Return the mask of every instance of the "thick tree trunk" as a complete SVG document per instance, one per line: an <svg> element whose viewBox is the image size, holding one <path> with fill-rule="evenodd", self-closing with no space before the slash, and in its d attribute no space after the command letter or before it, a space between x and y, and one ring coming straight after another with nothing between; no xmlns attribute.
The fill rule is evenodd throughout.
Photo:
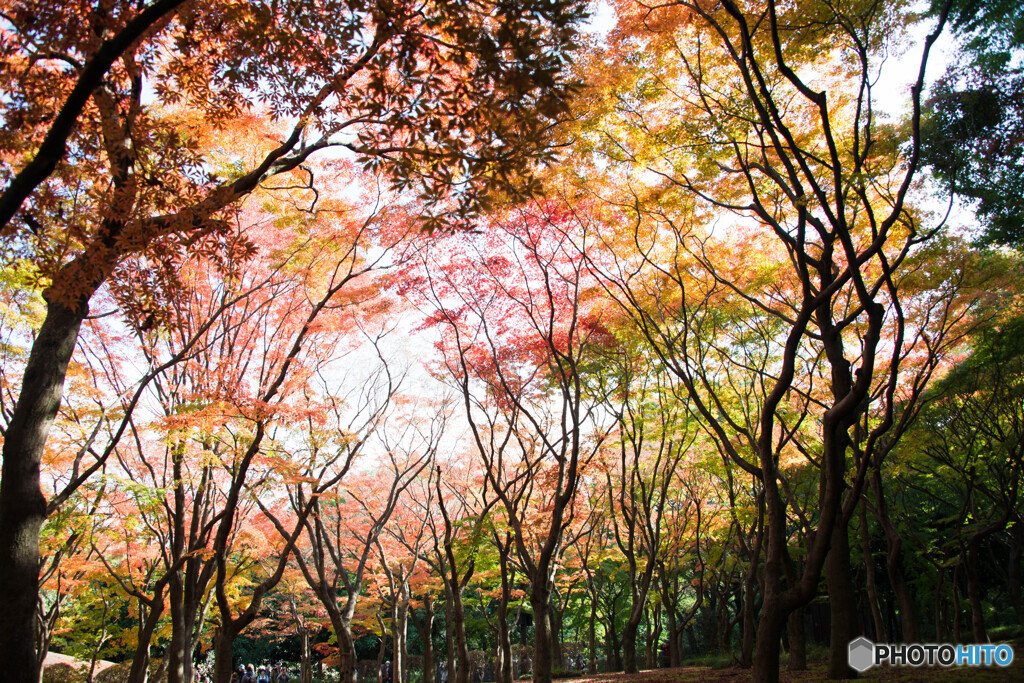
<svg viewBox="0 0 1024 683"><path fill-rule="evenodd" d="M299 683L312 683L312 677L313 673L312 666L312 655L310 643L309 630L306 626L300 629L300 668ZM423 683L433 683L429 679L425 678Z"/></svg>
<svg viewBox="0 0 1024 683"><path fill-rule="evenodd" d="M337 636L338 654L339 661L336 669L339 675L339 683L357 683L355 675L356 669L356 653L350 627L347 621L332 618L332 625Z"/></svg>
<svg viewBox="0 0 1024 683"><path fill-rule="evenodd" d="M766 595L763 604L755 642L755 648L753 670L753 682L758 683L778 683L779 679L780 637L786 617L779 608L779 596Z"/></svg>
<svg viewBox="0 0 1024 683"><path fill-rule="evenodd" d="M46 502L40 487L40 463L49 429L59 409L67 369L77 341L80 325L87 312L87 305L83 303L74 311L49 301L46 317L33 344L25 370L20 393L4 437L2 475L0 482L0 669L10 683L35 683L39 676L36 652L36 607L39 585L39 534L46 514Z"/></svg>
<svg viewBox="0 0 1024 683"><path fill-rule="evenodd" d="M549 609L548 613L549 617L552 660L552 664L553 670L564 671L564 660L561 643L562 614L553 600L555 596L552 592L552 600L549 604Z"/></svg>
<svg viewBox="0 0 1024 683"><path fill-rule="evenodd" d="M789 651L787 665L788 671L803 671L807 669L806 644L803 620L804 608L799 608L790 613L788 620Z"/></svg>
<svg viewBox="0 0 1024 683"><path fill-rule="evenodd" d="M848 666L848 645L860 632L854 585L851 574L848 527L841 515L837 515L832 534L832 541L826 562L826 577L829 595L831 629L828 674L829 678L842 680L856 678L857 672Z"/></svg>
<svg viewBox="0 0 1024 683"><path fill-rule="evenodd" d="M228 683L231 679L233 668L232 652L234 639L234 635L222 629L217 629L214 635L214 681L217 683Z"/></svg>
<svg viewBox="0 0 1024 683"><path fill-rule="evenodd" d="M639 621L635 621L632 615L627 620L623 628L621 643L623 666L624 673L636 673L639 671L637 663L636 648L636 643Z"/></svg>
<svg viewBox="0 0 1024 683"><path fill-rule="evenodd" d="M549 614L550 596L548 591L535 587L531 592L530 601L533 612L535 637L534 641L533 664L533 683L552 683L552 652L550 618Z"/></svg>
<svg viewBox="0 0 1024 683"><path fill-rule="evenodd" d="M675 610L675 606L666 604L668 646L669 666L674 668L681 666L681 659L679 635Z"/></svg>

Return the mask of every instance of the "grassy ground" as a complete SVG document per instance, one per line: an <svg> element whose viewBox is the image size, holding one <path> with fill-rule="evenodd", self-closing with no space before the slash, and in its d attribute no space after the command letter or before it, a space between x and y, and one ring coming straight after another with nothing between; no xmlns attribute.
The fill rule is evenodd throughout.
<svg viewBox="0 0 1024 683"><path fill-rule="evenodd" d="M1014 646L1015 658L1010 667L958 667L948 668L880 667L872 668L861 677L864 681L896 681L900 683L920 683L964 681L979 683L1024 682L1024 638L1010 642ZM581 683L692 683L708 681L715 683L737 683L751 679L750 671L735 667L686 666L678 668L643 671L637 674L604 674L571 680ZM798 672L789 672L784 669L779 673L782 682L805 681L827 681L825 662L810 662L808 671Z"/></svg>

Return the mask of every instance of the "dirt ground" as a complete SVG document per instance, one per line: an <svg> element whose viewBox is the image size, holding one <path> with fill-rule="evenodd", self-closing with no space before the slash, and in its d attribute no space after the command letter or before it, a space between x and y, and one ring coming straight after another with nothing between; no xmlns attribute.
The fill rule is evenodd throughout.
<svg viewBox="0 0 1024 683"><path fill-rule="evenodd" d="M861 679L869 681L896 681L900 683L924 683L954 681L969 681L976 683L1024 682L1024 642L1018 641L1015 645L1015 661L1008 667L968 667L952 668L876 667L863 674ZM572 679L579 683L689 683L693 682L738 683L751 680L750 671L737 668L716 669L709 667L690 667L644 671L637 674L608 674ZM824 664L811 664L808 671L792 673L784 670L780 672L780 681L828 681Z"/></svg>

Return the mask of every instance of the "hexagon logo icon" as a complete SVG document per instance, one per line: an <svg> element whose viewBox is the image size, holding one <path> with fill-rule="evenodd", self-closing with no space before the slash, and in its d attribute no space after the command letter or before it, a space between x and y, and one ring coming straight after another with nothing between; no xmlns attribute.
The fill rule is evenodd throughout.
<svg viewBox="0 0 1024 683"><path fill-rule="evenodd" d="M862 673L870 668L874 665L874 646L873 642L862 636L850 642L848 646L848 663L851 668L858 672Z"/></svg>

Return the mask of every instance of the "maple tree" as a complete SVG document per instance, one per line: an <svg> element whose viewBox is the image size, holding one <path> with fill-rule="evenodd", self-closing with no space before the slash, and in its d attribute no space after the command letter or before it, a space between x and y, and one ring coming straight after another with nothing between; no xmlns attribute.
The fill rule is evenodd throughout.
<svg viewBox="0 0 1024 683"><path fill-rule="evenodd" d="M206 5L165 0L144 7L130 1L44 8L33 2L17 3L4 12L2 81L6 90L2 164L8 182L0 205L5 243L13 257L39 261L47 313L35 337L5 435L3 484L0 490L1 664L31 677L39 529L45 516L45 501L38 487L38 462L63 391L64 377L92 296L106 283L133 292L140 284L120 271L126 257L139 254L163 263L228 242L227 221L239 200L273 177L296 172L293 182L316 191L317 180L305 162L315 153L333 146L348 149L372 169L389 175L398 189L414 189L449 212L473 213L494 188L510 186L509 178L542 153L548 129L564 115L571 86L564 69L582 13L581 2L435 3L361 2ZM264 111L277 119L244 149L224 149L215 134L239 125L248 129Z"/></svg>
<svg viewBox="0 0 1024 683"><path fill-rule="evenodd" d="M605 341L600 306L587 296L596 289L563 225L571 225L571 217L551 204L518 207L491 224L482 235L454 235L426 254L419 287L432 311L427 322L439 330L444 374L459 393L475 447L483 465L488 487L505 513L525 579L530 583L529 597L534 623L533 675L542 683L551 679L554 649L550 607L558 559L563 551L563 536L575 516L574 502L582 469L594 458L609 430L599 419L598 402L586 388L581 368L591 351Z"/></svg>
<svg viewBox="0 0 1024 683"><path fill-rule="evenodd" d="M615 28L590 34L578 67L566 63L582 3L353 1L143 5L112 0L93 8L10 2L0 14L1 78L12 95L0 102L3 260L0 264L0 406L6 494L25 431L24 408L41 366L50 371L52 423L35 433L45 520L37 537L34 662L51 647L81 658L117 657L130 680L230 680L232 661L293 651L309 681L316 654L345 681L378 676L388 658L395 683L487 675L500 681L685 663L688 657L715 656L776 680L782 648L793 671L817 665L815 645L830 645L829 676L846 677L845 640L980 640L1021 619L1022 514L1018 384L1019 255L963 239L929 212L937 188L917 181L920 167L950 160L927 127L958 134L956 116L926 115L924 63L950 3L922 19L905 2L614 2ZM932 21L902 124L877 110L881 58L911 38L913 21ZM970 24L971 16L1017 16L1005 2L952 2L953 25L1002 37L1012 26ZM65 357L45 350L62 329ZM991 62L994 43L969 54ZM548 144L572 150L560 164ZM949 103L965 102L948 79ZM552 161L535 179L527 166Z"/></svg>
<svg viewBox="0 0 1024 683"><path fill-rule="evenodd" d="M846 525L860 499L868 463L884 456L890 431L899 421L894 395L907 339L898 283L901 265L915 246L929 237L908 207L908 195L919 163L921 92L930 49L946 18L944 12L926 41L912 95L911 132L904 160L893 158L896 141L874 113L871 76L886 41L905 18L900 7L868 3L801 7L769 3L722 2L714 6L685 2L654 8L627 1L616 6L634 22L621 25L617 51L656 50L657 60L641 60L628 96L607 99L620 124L635 132L637 142L594 120L609 141L596 148L612 161L649 170L650 183L633 182L619 202L632 224L633 262L623 256L608 285L688 391L695 408L724 452L763 486L765 510L762 599L753 662L755 680L777 680L780 635L791 612L813 599L823 574L829 586L832 629L830 676L847 677L846 646L857 634ZM812 404L822 415L811 442L822 474L815 529L798 575L786 577L787 507L780 456L804 436L802 424ZM704 370L704 354L741 373L749 349L759 399L747 415L720 402L718 380ZM741 310L740 329L703 330L719 323L713 298ZM745 345L741 330L748 325L771 336L770 346ZM873 400L883 406L861 437L853 434ZM744 250L741 240L757 244L761 258L718 252L719 248ZM716 341L715 333L733 337L733 355ZM712 229L720 216L732 216L728 230ZM745 262L762 272L737 273ZM792 399L806 404L789 413ZM820 389L813 382L818 371L824 379ZM805 22L809 10L817 21Z"/></svg>

